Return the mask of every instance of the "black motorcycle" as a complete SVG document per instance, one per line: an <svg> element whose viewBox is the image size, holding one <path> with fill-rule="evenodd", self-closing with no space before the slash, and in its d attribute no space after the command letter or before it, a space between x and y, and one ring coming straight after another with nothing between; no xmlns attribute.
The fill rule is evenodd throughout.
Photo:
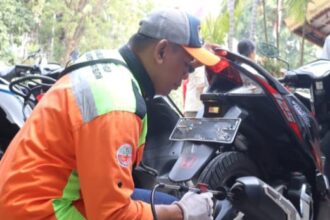
<svg viewBox="0 0 330 220"><path fill-rule="evenodd" d="M190 118L183 118L174 113L176 108L172 108L165 102L160 102L155 106L166 109L160 115L153 118L171 122L168 128L174 127L175 116L179 119L172 132L168 130L163 126L159 126L159 131L148 136L143 162L141 170L149 170L149 175L156 174L147 167L155 168L161 174L153 181L192 187L201 182L207 184L211 190L225 189L229 196L223 201L219 203L220 211L216 219L233 219L241 217L241 219L313 219L320 218L328 192L328 182L323 173L323 166L321 158L319 130L317 122L311 113L302 102L264 69L252 61L236 54L220 49L217 53L221 60L216 66L207 69L210 86L207 92L200 97L204 104L204 109L199 113L202 117ZM166 113L172 111L173 117ZM137 184L144 182L137 179ZM146 178L142 179L147 182Z"/></svg>
<svg viewBox="0 0 330 220"><path fill-rule="evenodd" d="M24 65L18 64L1 72L0 81L0 155L0 160L11 140L22 126L34 107L38 102L46 91L55 83L56 79L62 71L64 69L57 64L37 65Z"/></svg>
<svg viewBox="0 0 330 220"><path fill-rule="evenodd" d="M326 157L325 166L325 173L329 180L330 176L330 161L329 163L330 155L330 60L316 60L312 62L301 67L297 69L288 71L285 75L280 81L284 83L291 88L295 89L294 93L311 112L315 117L318 122L319 126L321 141L321 148Z"/></svg>

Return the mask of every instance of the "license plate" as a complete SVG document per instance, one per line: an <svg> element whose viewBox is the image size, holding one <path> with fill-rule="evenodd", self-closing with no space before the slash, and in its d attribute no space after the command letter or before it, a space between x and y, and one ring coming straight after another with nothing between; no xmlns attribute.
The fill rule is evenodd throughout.
<svg viewBox="0 0 330 220"><path fill-rule="evenodd" d="M170 136L170 140L179 141L192 141L211 142L227 144L231 144L234 140L241 122L240 118L231 119L223 118L180 118L177 123L171 135Z"/></svg>

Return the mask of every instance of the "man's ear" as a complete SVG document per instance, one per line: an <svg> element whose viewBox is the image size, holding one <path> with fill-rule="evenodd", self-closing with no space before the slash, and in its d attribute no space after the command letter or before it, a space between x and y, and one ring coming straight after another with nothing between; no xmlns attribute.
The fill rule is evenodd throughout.
<svg viewBox="0 0 330 220"><path fill-rule="evenodd" d="M156 62L160 64L164 62L164 59L167 55L168 51L169 43L166 39L163 39L159 41L158 42L155 47L154 51L154 55Z"/></svg>

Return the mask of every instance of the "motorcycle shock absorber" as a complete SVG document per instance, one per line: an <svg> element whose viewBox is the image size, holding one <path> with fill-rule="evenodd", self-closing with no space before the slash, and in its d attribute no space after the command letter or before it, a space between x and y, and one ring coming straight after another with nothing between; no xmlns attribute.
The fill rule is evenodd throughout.
<svg viewBox="0 0 330 220"><path fill-rule="evenodd" d="M159 183L154 186L151 193L150 200L151 207L154 220L158 220L157 214L155 208L154 200L156 189L161 188L171 190L175 190L179 192L186 192L191 191L196 193L211 192L216 200L224 200L228 195L228 193L226 189L222 187L217 190L210 190L208 189L208 185L203 183L199 183L198 182L197 187L191 187L180 185L174 185L162 183Z"/></svg>

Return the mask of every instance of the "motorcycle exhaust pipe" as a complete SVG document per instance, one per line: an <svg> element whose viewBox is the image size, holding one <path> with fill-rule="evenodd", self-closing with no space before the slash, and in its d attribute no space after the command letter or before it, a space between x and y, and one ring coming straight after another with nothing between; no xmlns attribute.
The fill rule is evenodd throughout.
<svg viewBox="0 0 330 220"><path fill-rule="evenodd" d="M232 196L231 201L234 207L252 219L258 220L262 220L266 219L271 220L302 220L299 214L293 204L280 193L270 186L259 179L255 177L244 177L236 179L237 181L230 190Z"/></svg>

